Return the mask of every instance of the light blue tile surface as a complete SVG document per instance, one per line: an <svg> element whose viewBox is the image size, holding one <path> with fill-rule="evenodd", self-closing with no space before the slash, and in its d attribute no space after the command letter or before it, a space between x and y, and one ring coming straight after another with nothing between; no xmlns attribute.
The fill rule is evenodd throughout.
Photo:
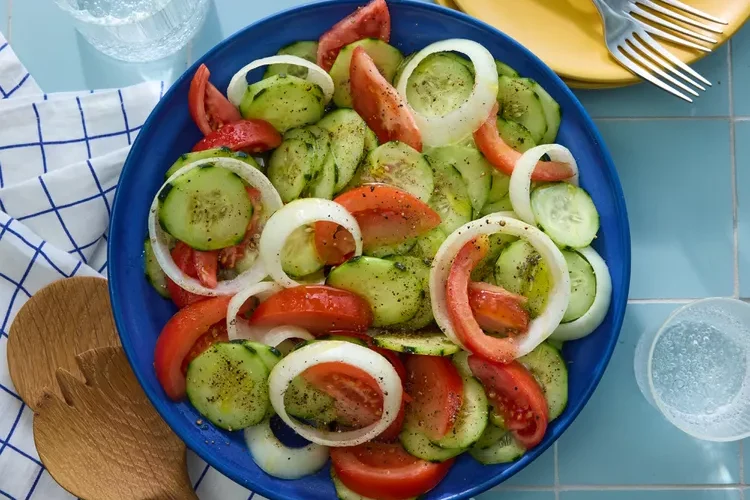
<svg viewBox="0 0 750 500"><path fill-rule="evenodd" d="M719 295L731 295L733 291L733 253L732 196L729 133L729 120L635 120L631 121L598 121L598 126L611 153L622 182L627 202L632 236L632 256L631 298L688 298Z"/></svg>
<svg viewBox="0 0 750 500"><path fill-rule="evenodd" d="M633 356L636 343L642 332L656 329L678 305L672 304L631 304L628 308L617 348L602 381L588 404L577 419L559 441L559 477L561 485L596 485L617 484L621 485L684 484L730 484L739 482L739 443L712 443L695 440L671 425L656 412L642 396L635 381L633 366Z"/></svg>
<svg viewBox="0 0 750 500"><path fill-rule="evenodd" d="M652 491L564 491L560 493L560 500L674 500L740 500L741 494L740 489L702 490L693 490Z"/></svg>
<svg viewBox="0 0 750 500"><path fill-rule="evenodd" d="M750 95L747 91L750 86L750 57L747 55L750 54L750 25L746 25L731 40L733 78L734 90L734 113L737 115L750 116Z"/></svg>
<svg viewBox="0 0 750 500"><path fill-rule="evenodd" d="M750 120L735 123L735 150L736 160L738 205L737 209L738 219L738 235L739 267L740 295L744 297L750 297Z"/></svg>
<svg viewBox="0 0 750 500"><path fill-rule="evenodd" d="M477 500L555 500L555 493L552 491L501 491L493 490L480 495L474 498Z"/></svg>
<svg viewBox="0 0 750 500"><path fill-rule="evenodd" d="M9 0L0 0L0 30L7 39L8 36L8 10Z"/></svg>
<svg viewBox="0 0 750 500"><path fill-rule="evenodd" d="M530 465L507 481L503 483L499 487L500 489L505 488L523 486L550 486L554 485L554 447L550 447L548 450Z"/></svg>

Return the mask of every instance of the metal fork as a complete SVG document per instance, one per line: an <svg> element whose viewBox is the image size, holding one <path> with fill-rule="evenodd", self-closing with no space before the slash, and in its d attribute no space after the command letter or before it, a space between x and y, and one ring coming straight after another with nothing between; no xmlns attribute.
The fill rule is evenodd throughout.
<svg viewBox="0 0 750 500"><path fill-rule="evenodd" d="M721 29L671 10L651 0L592 0L598 9L603 21L607 47L615 59L632 72L662 89L689 102L694 101L684 93L700 96L693 88L703 91L707 89L695 79L711 87L708 80L681 61L654 39L651 34L684 46L711 53L711 48L675 35L645 22L646 20L687 36L711 43L717 42L713 38L658 16L643 8L643 6L692 26L699 27L715 33L721 33ZM661 2L720 25L726 22L675 0L660 0Z"/></svg>

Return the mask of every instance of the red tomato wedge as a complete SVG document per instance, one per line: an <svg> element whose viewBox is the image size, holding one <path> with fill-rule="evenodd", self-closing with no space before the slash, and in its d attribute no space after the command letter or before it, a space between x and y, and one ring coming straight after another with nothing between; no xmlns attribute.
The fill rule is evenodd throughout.
<svg viewBox="0 0 750 500"><path fill-rule="evenodd" d="M512 338L498 338L486 335L474 317L469 297L469 288L471 271L487 254L489 246L489 238L484 234L469 242L458 252L452 264L446 286L446 303L451 323L458 338L466 347L471 352L481 357L501 363L507 363L515 359L516 347Z"/></svg>
<svg viewBox="0 0 750 500"><path fill-rule="evenodd" d="M422 495L436 486L447 474L453 463L453 459L440 463L432 463L417 458L407 453L399 443L386 443L370 442L354 447L331 448L330 453L333 467L338 477L349 489L361 495L382 500L402 500Z"/></svg>
<svg viewBox="0 0 750 500"><path fill-rule="evenodd" d="M377 38L386 42L390 41L391 25L390 14L385 0L373 0L368 5L359 8L353 13L337 23L319 39L317 58L317 64L326 71L330 71L341 49L350 43L367 38Z"/></svg>
<svg viewBox="0 0 750 500"><path fill-rule="evenodd" d="M515 438L528 449L537 445L543 439L548 423L548 406L542 390L533 376L522 364L516 361L506 364L501 364L483 359L475 355L471 355L468 359L471 371L482 383L493 406L503 417L507 428L513 432Z"/></svg>
<svg viewBox="0 0 750 500"><path fill-rule="evenodd" d="M207 299L190 305L177 312L167 323L162 330L156 344L154 355L154 366L158 380L169 397L173 400L181 400L185 395L185 378L181 369L183 362L190 352L197 340L204 334L216 323L226 318L227 310L231 297L223 296Z"/></svg>
<svg viewBox="0 0 750 500"><path fill-rule="evenodd" d="M463 401L463 383L460 375L450 358L435 356L410 355L405 364L407 372L406 390L412 399L407 408L407 418L416 424L419 429L433 441L441 439L452 429L455 423Z"/></svg>
<svg viewBox="0 0 750 500"><path fill-rule="evenodd" d="M264 326L294 325L304 328L314 334L320 334L342 329L364 332L372 325L372 311L366 300L351 292L323 285L304 285L285 289L271 296L256 308L250 319L250 324Z"/></svg>
<svg viewBox="0 0 750 500"><path fill-rule="evenodd" d="M509 292L502 287L482 282L470 282L468 292L471 309L477 322L483 330L498 333L506 333L510 335L527 332L530 319L528 311L524 307L527 301L526 297Z"/></svg>
<svg viewBox="0 0 750 500"><path fill-rule="evenodd" d="M406 102L383 76L379 71L373 60L362 47L357 47L353 53L350 68L350 78L353 107L375 133L382 144L391 141L400 141L421 152L422 148L421 134Z"/></svg>
<svg viewBox="0 0 750 500"><path fill-rule="evenodd" d="M225 125L221 128L207 135L192 148L194 152L225 146L235 151L242 151L251 154L264 152L277 147L281 144L282 138L278 131L269 123L263 120L255 119L239 121Z"/></svg>
<svg viewBox="0 0 750 500"><path fill-rule="evenodd" d="M172 258L176 265L187 275L197 280L198 274L193 256L194 250L185 243L178 241L171 253ZM172 300L178 308L182 308L192 304L206 299L206 297L189 292L183 289L168 277L166 279L166 285Z"/></svg>
<svg viewBox="0 0 750 500"><path fill-rule="evenodd" d="M261 202L261 192L255 188L245 187L253 208L253 213L250 221L248 225L244 239L240 244L221 249L218 254L218 260L224 268L231 269L235 267L237 262L243 258L256 235L258 222L263 209Z"/></svg>
<svg viewBox="0 0 750 500"><path fill-rule="evenodd" d="M474 134L475 142L480 150L491 164L498 170L507 175L511 176L515 165L522 155L504 142L498 133L497 122L498 104L496 103L487 120ZM574 172L570 165L561 162L539 161L530 179L539 182L551 182L564 180L573 176Z"/></svg>
<svg viewBox="0 0 750 500"><path fill-rule="evenodd" d="M184 359L181 366L181 371L185 376L189 363L196 358L205 351L213 344L219 342L229 342L226 321L222 320L211 326L208 331L201 336L193 345L191 349Z"/></svg>
<svg viewBox="0 0 750 500"><path fill-rule="evenodd" d="M242 118L237 108L229 102L227 98L213 85L209 81L210 72L204 63L198 69L192 79L188 95L189 111L193 120L204 135L208 135L227 124L241 120Z"/></svg>
<svg viewBox="0 0 750 500"><path fill-rule="evenodd" d="M318 364L306 369L302 374L303 378L314 387L332 397L335 401L335 406L337 413L337 421L351 427L360 428L373 424L380 419L383 411L383 399L382 392L376 380L368 373L358 368L348 364L339 362L329 362Z"/></svg>
<svg viewBox="0 0 750 500"><path fill-rule="evenodd" d="M385 184L373 184L359 187L346 192L334 199L355 217L361 229L365 251L381 245L390 245L400 243L410 238L423 235L439 225L441 221L440 216L425 203L407 192ZM318 253L330 265L340 264L355 251L354 242L349 233L335 223L329 222L318 222L315 226L315 240Z"/></svg>
<svg viewBox="0 0 750 500"><path fill-rule="evenodd" d="M218 269L218 251L203 251L193 250L193 261L198 278L202 285L208 288L216 288L218 281L217 275Z"/></svg>

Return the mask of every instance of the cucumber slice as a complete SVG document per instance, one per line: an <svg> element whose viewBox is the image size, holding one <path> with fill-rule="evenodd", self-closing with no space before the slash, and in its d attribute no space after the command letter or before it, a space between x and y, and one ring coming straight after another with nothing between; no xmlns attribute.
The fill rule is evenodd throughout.
<svg viewBox="0 0 750 500"><path fill-rule="evenodd" d="M523 456L526 452L525 448L516 441L512 434L504 429L492 425L488 425L479 441L471 448L469 452L471 456L484 465L497 464L512 462Z"/></svg>
<svg viewBox="0 0 750 500"><path fill-rule="evenodd" d="M416 276L407 270L406 266L390 261L382 259L362 256L350 260L334 269L328 276L326 283L331 286L351 291L365 298L372 308L374 318L373 327L384 327L404 322L415 316L421 303L423 282Z"/></svg>
<svg viewBox="0 0 750 500"><path fill-rule="evenodd" d="M491 172L491 186L487 201L488 204L495 203L508 196L509 190L510 176L504 174L493 168Z"/></svg>
<svg viewBox="0 0 750 500"><path fill-rule="evenodd" d="M299 139L290 139L285 141L273 151L269 160L267 175L269 179L278 192L284 203L288 203L298 198L316 174L316 158L314 145Z"/></svg>
<svg viewBox="0 0 750 500"><path fill-rule="evenodd" d="M404 57L399 50L380 39L371 38L357 41L350 44L341 49L330 71L330 75L333 80L335 88L333 99L335 105L340 108L352 108L352 101L350 83L350 71L351 59L356 48L361 46L373 60L378 69L388 82L392 83L397 70Z"/></svg>
<svg viewBox="0 0 750 500"><path fill-rule="evenodd" d="M408 254L416 244L417 240L416 238L411 238L402 243L390 245L384 245L365 249L365 255L374 257L383 258Z"/></svg>
<svg viewBox="0 0 750 500"><path fill-rule="evenodd" d="M419 113L430 116L443 116L456 109L465 102L471 94L474 84L474 74L460 58L449 53L435 53L424 59L417 67L410 76L406 88L406 95L409 105Z"/></svg>
<svg viewBox="0 0 750 500"><path fill-rule="evenodd" d="M272 124L279 132L283 133L291 129L318 122L324 114L324 95L322 89L318 86L295 76L279 74L252 84L247 89L240 105L240 112L244 119L262 119Z"/></svg>
<svg viewBox="0 0 750 500"><path fill-rule="evenodd" d="M326 158L319 173L304 189L302 195L304 197L328 199L329 200L333 199L335 193L336 175L336 164L333 155L329 153Z"/></svg>
<svg viewBox="0 0 750 500"><path fill-rule="evenodd" d="M433 181L435 186L432 195L429 199L429 205L441 216L441 223L439 227L444 234L450 234L458 228L472 220L472 207L467 188L459 172L451 164L429 156L428 161L432 168Z"/></svg>
<svg viewBox="0 0 750 500"><path fill-rule="evenodd" d="M198 160L219 157L228 157L237 159L246 163L262 171L260 166L254 158L244 152L236 152L225 146L211 149L202 151L186 153L180 156L166 172L165 177L167 179L181 168L188 164Z"/></svg>
<svg viewBox="0 0 750 500"><path fill-rule="evenodd" d="M276 55L291 55L299 57L314 63L317 61L318 41L299 41L286 46L278 51ZM268 67L263 77L265 79L269 78L275 75L290 75L301 78L306 78L309 70L305 67L288 64L275 64Z"/></svg>
<svg viewBox="0 0 750 500"><path fill-rule="evenodd" d="M379 146L379 142L377 137L375 133L368 127L365 132L365 138L364 151L366 156L373 151Z"/></svg>
<svg viewBox="0 0 750 500"><path fill-rule="evenodd" d="M334 405L335 401L332 397L314 388L300 376L294 378L287 388L284 397L285 408L288 414L293 417L304 420L313 420L318 424L324 425L334 421L337 415Z"/></svg>
<svg viewBox="0 0 750 500"><path fill-rule="evenodd" d="M590 309L594 301L596 294L596 277L592 267L589 263L579 252L563 251L568 267L571 283L571 294L568 307L562 319L563 323L574 321L582 316Z"/></svg>
<svg viewBox="0 0 750 500"><path fill-rule="evenodd" d="M434 259L435 256L440 247L447 237L444 231L438 227L417 239L417 243L413 249L413 255L425 259L430 260Z"/></svg>
<svg viewBox="0 0 750 500"><path fill-rule="evenodd" d="M488 423L488 413L489 403L482 385L475 377L471 376L463 379L463 402L454 426L448 434L434 443L443 448L454 449L465 449L473 445L482 435Z"/></svg>
<svg viewBox="0 0 750 500"><path fill-rule="evenodd" d="M521 294L528 298L527 306L532 316L538 316L545 308L549 291L552 284L547 266L531 244L525 240L521 239L508 245L501 253L495 267L495 279L497 284L514 293Z"/></svg>
<svg viewBox="0 0 750 500"><path fill-rule="evenodd" d="M260 343L248 340L237 341L252 353L258 355L270 373L273 368L282 358L281 352L276 349L275 347Z"/></svg>
<svg viewBox="0 0 750 500"><path fill-rule="evenodd" d="M542 343L530 353L518 359L535 377L543 391L548 405L549 413L548 417L550 421L560 416L566 407L568 398L568 372L565 362L557 349L546 343Z"/></svg>
<svg viewBox="0 0 750 500"><path fill-rule="evenodd" d="M540 142L542 144L546 144L555 142L561 122L562 114L560 106L542 86L535 81L530 79L526 79L530 84L532 89L538 96L543 108L547 123L547 130Z"/></svg>
<svg viewBox="0 0 750 500"><path fill-rule="evenodd" d="M509 196L506 196L495 202L489 203L483 207L480 213L480 217L482 217L494 213L508 211L512 211L513 209Z"/></svg>
<svg viewBox="0 0 750 500"><path fill-rule="evenodd" d="M418 330L427 326L433 322L434 318L432 311L432 306L429 285L430 262L413 256L399 256L397 257L391 257L388 259L406 267L407 272L414 274L422 283L422 299L418 311L412 318L405 322L392 326L393 329L398 329L407 331L412 330Z"/></svg>
<svg viewBox="0 0 750 500"><path fill-rule="evenodd" d="M473 281L494 282L494 273L496 262L507 245L517 240L517 238L508 234L496 233L489 236L489 248L487 254L474 268L471 275Z"/></svg>
<svg viewBox="0 0 750 500"><path fill-rule="evenodd" d="M267 380L269 371L260 356L238 343L215 343L189 364L186 377L186 390L188 399L198 412L218 427L231 431L245 428L261 422L266 415L270 406Z"/></svg>
<svg viewBox="0 0 750 500"><path fill-rule="evenodd" d="M498 100L501 110L500 114L504 119L517 122L524 126L531 134L535 142L540 142L547 130L546 117L540 99L524 79L512 78L505 76L499 76L499 83Z"/></svg>
<svg viewBox="0 0 750 500"><path fill-rule="evenodd" d="M459 172L465 184L474 211L477 215L488 200L492 180L491 173L495 170L492 166L476 148L456 145L431 149L428 154L431 166L435 160L452 166Z"/></svg>
<svg viewBox="0 0 750 500"><path fill-rule="evenodd" d="M392 83L394 84L394 87L397 86L399 80L403 72L403 70L414 57L417 53L415 52L404 57L395 72Z"/></svg>
<svg viewBox="0 0 750 500"><path fill-rule="evenodd" d="M523 153L537 145L532 135L527 128L519 123L498 117L497 120L497 127L500 136L505 143L518 152Z"/></svg>
<svg viewBox="0 0 750 500"><path fill-rule="evenodd" d="M205 164L188 172L163 187L159 195L159 221L163 229L174 237L186 243L194 249L204 251L216 250L238 244L243 240L253 212L253 207L247 195L245 184L239 176L229 170L209 164Z"/></svg>
<svg viewBox="0 0 750 500"><path fill-rule="evenodd" d="M165 298L170 298L170 294L166 284L167 277L156 260L150 240L146 239L144 243L144 265L146 277L149 282L159 295Z"/></svg>
<svg viewBox="0 0 750 500"><path fill-rule="evenodd" d="M405 144L397 141L392 141L380 146L369 154L359 170L356 177L353 181L358 185L366 183L383 183L395 186L414 195L424 202L428 203L434 189L434 183L432 169L422 154Z"/></svg>
<svg viewBox="0 0 750 500"><path fill-rule="evenodd" d="M367 343L362 339L345 335L328 334L316 338L309 343L320 341L343 341L348 342L362 346L367 348Z"/></svg>
<svg viewBox="0 0 750 500"><path fill-rule="evenodd" d="M354 111L350 109L341 109L332 112L325 116L317 125L328 131L331 136L331 149L335 160L337 173L335 191L339 192L347 185L352 178L365 153L365 144L368 129L363 119Z"/></svg>
<svg viewBox="0 0 750 500"><path fill-rule="evenodd" d="M463 379L474 378L473 372L472 372L468 363L468 357L472 354L467 351L462 350L454 355L451 360L454 365Z"/></svg>
<svg viewBox="0 0 750 500"><path fill-rule="evenodd" d="M519 73L514 69L508 65L498 60L495 60L496 65L498 74L498 76L504 76L508 77L515 78L519 77Z"/></svg>
<svg viewBox="0 0 750 500"><path fill-rule="evenodd" d="M310 275L323 269L324 263L318 254L315 242L314 228L307 226L301 226L293 231L287 239L282 250L281 258L283 271L293 278L298 278Z"/></svg>
<svg viewBox="0 0 750 500"><path fill-rule="evenodd" d="M292 129L286 132L283 137L284 141L291 140L300 140L312 146L311 154L313 155L312 161L316 173L320 171L330 151L330 142L331 138L329 133L320 127L315 125Z"/></svg>
<svg viewBox="0 0 750 500"><path fill-rule="evenodd" d="M463 453L466 449L458 448L443 448L433 443L418 429L405 426L399 436L399 440L408 453L418 458L435 463L443 462Z"/></svg>
<svg viewBox="0 0 750 500"><path fill-rule="evenodd" d="M583 248L590 245L599 230L599 215L592 200L586 191L579 187L566 183L553 183L536 188L531 194L531 207L539 227L560 247Z"/></svg>
<svg viewBox="0 0 750 500"><path fill-rule="evenodd" d="M375 345L390 350L412 354L435 356L450 356L460 351L460 347L452 342L440 330L431 330L429 331L418 331L394 333L385 333L377 335L373 338Z"/></svg>

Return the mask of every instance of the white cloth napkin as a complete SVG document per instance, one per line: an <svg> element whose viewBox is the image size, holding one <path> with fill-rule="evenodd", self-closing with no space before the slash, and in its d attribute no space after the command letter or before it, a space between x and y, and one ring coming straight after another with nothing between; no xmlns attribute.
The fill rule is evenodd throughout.
<svg viewBox="0 0 750 500"><path fill-rule="evenodd" d="M49 500L74 498L58 486L41 464L33 442L32 412L16 394L8 372L6 351L10 326L16 313L31 295L53 281L70 276L106 276L106 242L112 202L122 166L132 143L147 117L166 89L163 82L149 82L121 89L51 94L44 94L14 54L4 37L0 33L0 498ZM190 475L201 499L262 499L218 473L193 454L189 453Z"/></svg>

